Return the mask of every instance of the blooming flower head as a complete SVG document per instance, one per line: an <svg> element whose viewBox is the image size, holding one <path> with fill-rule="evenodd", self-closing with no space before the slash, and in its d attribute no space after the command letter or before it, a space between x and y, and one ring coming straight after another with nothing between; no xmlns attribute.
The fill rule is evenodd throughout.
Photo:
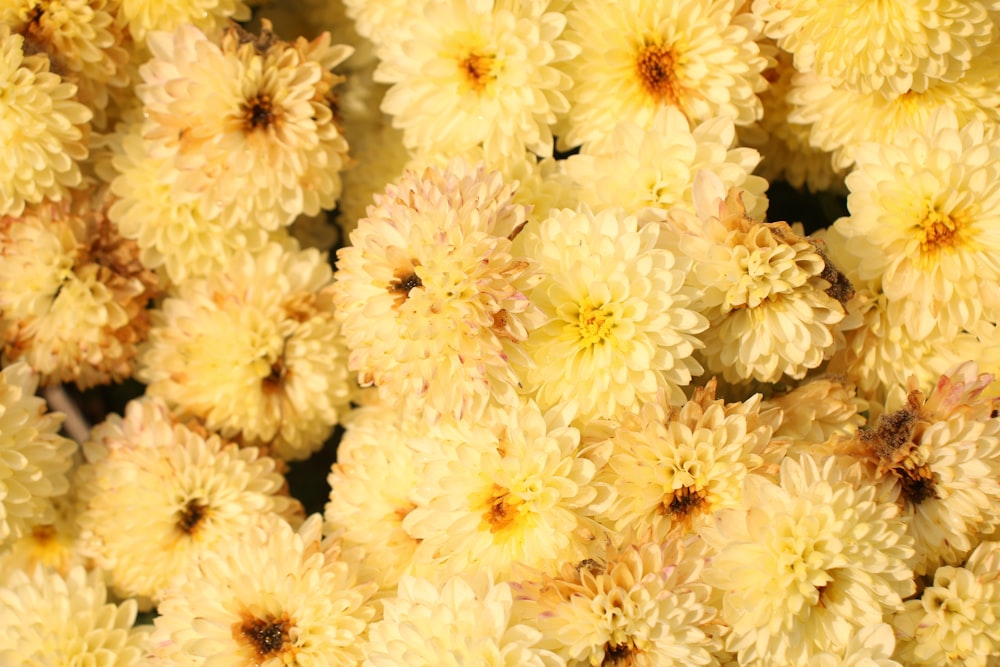
<svg viewBox="0 0 1000 667"><path fill-rule="evenodd" d="M588 506L598 495L592 483L600 460L581 445L581 432L568 424L568 415L556 409L543 412L531 401L518 406L492 410L477 424L466 421L447 424L442 421L425 436L412 441L421 481L414 493L416 505L403 520L403 529L419 542L414 555L414 574L437 579L475 569L490 571L497 580L508 580L514 561L545 571L553 571L562 562L581 558L598 531Z"/></svg>
<svg viewBox="0 0 1000 667"><path fill-rule="evenodd" d="M583 204L576 209L556 209L540 225L528 227L517 241L524 254L539 262L545 277L527 295L544 313L546 323L529 333L526 346L534 367L525 369L526 386L544 407L567 401L580 419L621 417L638 400L650 400L663 390L672 404L684 401L682 389L701 368L691 355L698 344L694 335L703 330L707 321L692 309L694 291L684 285L684 275L691 263L684 255L665 249L665 237L673 232L647 216L626 215L621 209L606 209L595 213Z"/></svg>
<svg viewBox="0 0 1000 667"><path fill-rule="evenodd" d="M490 577L480 572L449 578L439 586L428 580L410 576L401 578L396 596L383 599L383 618L369 626L367 642L363 646L365 657L363 667L437 667L441 665L494 665L498 667L561 667L565 663L550 651L539 648L543 633L530 624L515 622L512 618L513 597L508 583L494 583Z"/></svg>
<svg viewBox="0 0 1000 667"><path fill-rule="evenodd" d="M193 564L224 543L239 539L265 516L272 514L294 520L301 512L301 505L281 492L285 484L272 459L259 455L255 448L240 448L213 435L206 437L175 421L160 400L144 398L128 403L124 418L114 415L96 427L84 448L86 462L77 473L82 538L87 551L108 574L108 579L119 594L158 600L174 578L184 574Z"/></svg>
<svg viewBox="0 0 1000 667"><path fill-rule="evenodd" d="M571 107L566 135L559 140L571 147L609 135L618 121L626 120L646 128L659 108L676 106L693 125L717 116L726 116L739 125L747 125L761 117L762 109L757 93L767 86L761 74L767 63L755 42L761 25L758 18L741 10L744 0L625 0L611 4L602 0L584 0L573 3L568 11L567 39L581 48L581 54L564 66L575 84L570 93Z"/></svg>
<svg viewBox="0 0 1000 667"><path fill-rule="evenodd" d="M1000 525L1000 418L994 416L998 404L981 396L993 377L977 374L975 364L965 364L942 376L933 392L927 397L911 382L911 389L904 406L883 413L872 429L862 430L844 449L870 466L874 479L895 489L908 522L908 530L915 540L918 555L917 574L929 573L940 564L959 565L979 541Z"/></svg>
<svg viewBox="0 0 1000 667"><path fill-rule="evenodd" d="M654 541L596 550L591 558L565 564L556 576L531 575L513 585L518 594L514 615L533 620L544 636L543 644L565 659L568 667L586 667L592 665L633 665L640 667L696 665L718 665L714 655L721 647L718 612L711 602L711 589L699 579L705 562L702 544L697 540L686 542L672 539L665 542Z"/></svg>
<svg viewBox="0 0 1000 667"><path fill-rule="evenodd" d="M116 0L118 19L126 23L134 39L138 42L143 42L151 31L170 31L184 24L193 25L208 32L215 32L223 26L228 19L242 21L250 18L250 7L241 0L182 0L178 2L163 3L156 0Z"/></svg>
<svg viewBox="0 0 1000 667"><path fill-rule="evenodd" d="M413 13L396 27L394 38L385 42L379 52L382 61L375 73L375 80L392 85L386 93L381 108L403 132L403 141L410 150L451 154L482 144L487 158L520 153L526 148L542 156L551 156L553 139L550 126L570 107L564 94L571 84L569 77L552 66L574 56L576 48L560 38L566 23L564 14L546 11L547 0L434 0L423 3L423 13Z"/></svg>
<svg viewBox="0 0 1000 667"><path fill-rule="evenodd" d="M183 415L203 419L209 429L219 431L225 437L239 436L245 444L267 445L281 458L302 459L321 447L351 397L345 352L334 317L330 291L332 272L324 256L314 249L300 250L271 243L256 255L241 250L227 267L202 279L187 281L151 315L153 324L148 340L141 350L137 377L148 384L147 394L162 398Z"/></svg>
<svg viewBox="0 0 1000 667"><path fill-rule="evenodd" d="M222 218L229 227L251 219L268 231L289 224L301 213L313 215L334 205L341 188L339 172L345 165L348 146L335 119L335 86L344 79L330 70L351 54L351 47L331 44L327 33L311 41L300 38L292 44L277 39L266 20L260 36L250 35L233 23L218 43L188 23L173 31L152 33L148 42L153 57L139 69L144 82L136 87L144 106L145 123L143 131L151 156L170 159L173 191L181 196L192 191L200 195L206 216Z"/></svg>
<svg viewBox="0 0 1000 667"><path fill-rule="evenodd" d="M779 46L795 55L795 67L802 71L815 71L859 92L878 91L888 96L913 90L922 91L935 79L954 81L968 68L970 59L994 39L992 15L1000 6L993 0L924 0L917 2L901 0L873 3L855 0L824 2L820 0L753 0L752 10L765 21L764 34L777 40Z"/></svg>
<svg viewBox="0 0 1000 667"><path fill-rule="evenodd" d="M847 240L846 251L857 256L859 278L878 281L889 302L889 318L918 338L938 327L945 336L965 330L982 317L994 322L1000 320L1000 294L995 287L1000 273L1000 135L975 120L961 127L954 112L945 109L935 114L922 132L902 130L892 145L866 144L856 155L858 166L847 178L849 217L839 219L834 226Z"/></svg>
<svg viewBox="0 0 1000 667"><path fill-rule="evenodd" d="M44 383L75 382L81 389L131 377L139 344L149 330L148 303L159 292L156 277L140 263L136 246L121 236L100 207L81 196L70 202L48 203L28 208L20 218L0 218L0 328L5 356L12 359L24 358L41 374Z"/></svg>
<svg viewBox="0 0 1000 667"><path fill-rule="evenodd" d="M150 628L146 626L134 626L137 613L136 601L131 599L118 603L109 602L107 593L100 571L86 572L82 566L76 566L65 575L51 570L39 569L32 575L16 571L0 589L0 626L5 629L0 635L0 664L39 667L51 665L93 665L103 667L132 667L139 664Z"/></svg>
<svg viewBox="0 0 1000 667"><path fill-rule="evenodd" d="M256 665L263 667L309 667L323 665L346 667L361 663L361 637L375 609L367 602L375 586L357 581L356 564L341 558L336 542L321 539L322 518L313 514L296 533L284 520L272 517L265 525L253 528L243 539L228 541L204 557L182 583L171 588L159 606L150 645L154 657L162 661L152 664L237 667Z"/></svg>
<svg viewBox="0 0 1000 667"><path fill-rule="evenodd" d="M79 505L76 501L75 489L71 489L68 493L52 498L53 518L48 521L34 524L17 539L8 543L4 552L0 556L0 584L13 572L22 571L30 575L40 569L49 569L67 577L72 568L79 565L93 566L92 560L85 556L80 539Z"/></svg>
<svg viewBox="0 0 1000 667"><path fill-rule="evenodd" d="M703 578L718 590L722 598L722 620L731 627L726 637L726 649L737 652L740 665L809 664L812 655L843 650L857 630L882 622L883 616L902 607L902 598L913 592L913 572L909 564L914 552L896 504L869 485L860 485L828 456L822 463L806 455L799 460L789 457L782 462L778 484L754 475L746 479L742 508L721 511L714 524L701 532L716 551Z"/></svg>
<svg viewBox="0 0 1000 667"><path fill-rule="evenodd" d="M702 168L715 172L727 187L738 187L745 192L745 203L751 215L762 218L767 208L766 181L760 177L751 175L761 157L752 149L732 146L737 138L732 120L726 117L714 117L692 127L677 107L668 106L657 110L646 127L627 121L619 122L606 140L591 142L564 162L564 170L579 189L581 199L595 210L616 206L633 215L646 206L667 209L677 206L693 208L692 193L695 173Z"/></svg>
<svg viewBox="0 0 1000 667"><path fill-rule="evenodd" d="M676 252L694 258L694 269L687 274L687 283L699 294L698 309L709 318L709 327L702 337L708 370L734 383L755 379L762 382L776 382L784 375L801 380L809 370L817 367L833 353L835 326L845 317L842 303L851 295L850 285L814 243L798 234L785 222L760 222L749 217L737 190L726 192L719 178L704 170L695 178L694 213L677 207L668 213L667 224L680 233Z"/></svg>
<svg viewBox="0 0 1000 667"><path fill-rule="evenodd" d="M759 394L744 402L727 404L715 396L715 384L713 380L707 387L694 389L694 397L677 410L653 400L625 416L612 437L614 448L607 465L598 477L599 483L611 486L613 500L607 513L618 533L651 534L654 541L661 543L671 531L687 532L706 522L721 508L741 507L742 483L746 474L764 464L763 451L771 437L771 428L759 415L761 398Z"/></svg>
<svg viewBox="0 0 1000 667"><path fill-rule="evenodd" d="M773 396L765 402L765 406L779 409L781 413L780 425L775 431L775 436L787 438L793 442L807 447L827 442L831 438L837 436L851 437L865 421L863 414L867 409L867 402L856 396L855 386L842 378L833 376L811 379L785 393Z"/></svg>
<svg viewBox="0 0 1000 667"><path fill-rule="evenodd" d="M88 156L88 140L92 111L75 100L76 86L50 71L50 61L44 54L24 53L25 41L21 35L13 34L6 23L0 23L0 94L5 102L0 107L0 143L3 147L4 156L0 163L0 215L20 216L26 204L39 203L46 199L58 200L67 196L69 189L80 185L82 177L78 163Z"/></svg>
<svg viewBox="0 0 1000 667"><path fill-rule="evenodd" d="M900 638L898 657L909 665L988 665L1000 655L1000 628L997 624L1000 612L1000 542L982 542L970 555L967 561L960 566L941 566L934 571L932 583L923 590L919 597L907 601L904 608L892 617L892 624Z"/></svg>
<svg viewBox="0 0 1000 667"><path fill-rule="evenodd" d="M492 400L511 405L521 381L510 362L524 357L522 346L528 330L538 321L538 311L524 294L536 280L530 262L513 254L511 239L526 220L526 210L512 201L513 188L503 182L501 174L455 161L445 168L430 167L420 174L407 172L397 184L389 185L351 235L351 245L338 251L338 266L333 296L350 354L349 367L358 372L362 386L376 385L386 401L395 401L435 415L476 416Z"/></svg>

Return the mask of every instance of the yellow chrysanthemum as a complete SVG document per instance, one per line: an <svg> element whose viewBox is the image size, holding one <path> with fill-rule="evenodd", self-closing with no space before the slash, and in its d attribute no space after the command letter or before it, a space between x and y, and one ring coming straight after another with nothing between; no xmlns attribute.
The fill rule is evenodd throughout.
<svg viewBox="0 0 1000 667"><path fill-rule="evenodd" d="M694 124L718 116L726 116L739 125L747 125L760 118L763 109L757 94L767 86L761 74L767 63L755 41L761 26L759 19L741 9L744 0L623 0L612 3L601 0L583 0L572 3L568 12L567 38L583 52L564 66L573 81L568 129L560 141L570 147L605 137L621 119L646 128L659 108L675 106Z"/></svg>
<svg viewBox="0 0 1000 667"><path fill-rule="evenodd" d="M225 268L206 277L185 282L151 314L152 326L147 342L140 351L137 377L148 385L147 394L163 398L182 414L203 419L209 429L219 431L225 437L239 437L245 444L268 445L277 457L303 460L323 445L350 399L349 373L330 294L332 272L324 256L316 250L298 250L271 243L255 255L241 250Z"/></svg>
<svg viewBox="0 0 1000 667"><path fill-rule="evenodd" d="M664 249L669 231L656 217L628 215L616 208L594 213L583 204L577 209L555 209L543 223L526 228L517 241L524 254L539 262L545 278L527 294L547 318L543 325L529 332L526 348L533 366L525 367L526 388L534 392L539 403L547 407L566 401L581 420L622 416L639 400L651 400L662 390L673 404L684 402L682 389L701 368L692 355L698 344L695 334L703 330L707 321L692 309L695 292L683 284L691 262L684 255Z"/></svg>
<svg viewBox="0 0 1000 667"><path fill-rule="evenodd" d="M968 67L970 59L994 39L993 12L1000 10L1000 2L992 0L891 0L876 2L861 0L753 0L752 11L765 20L764 34L777 40L779 46L795 55L795 67L802 71L813 71L842 83L846 87L861 93L876 91L887 95L899 95L909 90L924 91L935 78L955 82Z"/></svg>
<svg viewBox="0 0 1000 667"><path fill-rule="evenodd" d="M162 2L158 0L116 0L115 4L119 20L126 24L136 42L142 43L152 31L171 31L182 25L189 24L209 32L215 32L224 25L228 19L240 21L249 19L251 15L249 6L241 0L174 0L170 2Z"/></svg>
<svg viewBox="0 0 1000 667"><path fill-rule="evenodd" d="M375 73L375 81L393 85L386 93L380 109L393 117L393 125L403 131L404 144L412 150L452 155L481 144L488 159L505 154L519 154L526 148L544 157L553 155L552 123L570 108L564 93L570 86L569 76L552 66L573 57L577 48L560 38L567 20L561 13L546 12L546 0L487 0L481 3L464 0L438 0L424 3L423 13L415 13L396 27L395 35L378 50L382 61Z"/></svg>
<svg viewBox="0 0 1000 667"><path fill-rule="evenodd" d="M11 33L10 27L4 23L0 25L0 108L0 144L3 148L0 160L0 215L21 215L26 204L39 203L46 199L58 200L67 196L69 189L80 185L82 177L78 163L88 157L88 141L92 111L75 100L77 88L49 70L49 59L41 54L26 55L24 37Z"/></svg>
<svg viewBox="0 0 1000 667"><path fill-rule="evenodd" d="M144 106L143 136L150 144L147 149L152 158L169 158L172 192L200 194L203 212L210 217L219 216L228 227L251 221L269 231L290 223L301 213L313 215L334 205L341 188L339 172L346 164L348 147L335 118L335 86L344 79L330 70L351 54L351 47L330 44L328 33L310 42L301 37L292 44L278 40L266 22L259 38L232 24L218 44L189 23L171 32L156 32L147 40L153 57L139 69L144 81L136 87Z"/></svg>

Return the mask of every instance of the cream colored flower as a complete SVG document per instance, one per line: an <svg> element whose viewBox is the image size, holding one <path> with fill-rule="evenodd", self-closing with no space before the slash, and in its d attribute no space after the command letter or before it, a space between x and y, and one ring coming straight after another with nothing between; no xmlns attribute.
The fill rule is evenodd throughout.
<svg viewBox="0 0 1000 667"><path fill-rule="evenodd" d="M892 623L900 638L898 657L908 665L986 666L994 663L1000 655L1000 562L1000 542L982 542L961 567L941 566L934 571L932 584L925 588L918 598L906 601L904 609L893 616Z"/></svg>
<svg viewBox="0 0 1000 667"><path fill-rule="evenodd" d="M813 378L784 393L774 396L763 402L766 407L778 408L781 412L780 426L775 430L775 436L788 439L796 445L808 447L827 442L832 437L852 437L865 422L864 412L868 409L867 400L857 397L855 386L847 380L834 376Z"/></svg>
<svg viewBox="0 0 1000 667"><path fill-rule="evenodd" d="M84 448L86 462L77 473L76 484L81 505L79 518L85 549L108 574L110 585L123 597L137 596L157 602L172 581L221 545L240 539L265 516L274 514L293 521L302 511L299 504L282 492L285 483L272 458L260 456L255 448L240 448L213 435L206 437L174 421L163 402L145 397L127 404L124 418L114 415L96 427Z"/></svg>
<svg viewBox="0 0 1000 667"><path fill-rule="evenodd" d="M149 329L148 304L159 291L156 277L139 262L136 245L121 237L99 203L91 203L85 193L77 193L73 201L43 204L26 209L22 217L0 219L0 322L4 356L9 359L23 358L42 375L42 383L74 382L81 388L127 379L132 375L137 348Z"/></svg>
<svg viewBox="0 0 1000 667"><path fill-rule="evenodd" d="M904 129L923 131L934 113L940 109L951 109L958 117L961 125L973 120L994 124L1000 123L1000 40L995 40L987 49L973 58L969 69L959 80L952 82L934 81L922 92L910 90L887 97L877 92L862 93L849 90L835 81L812 72L793 74L787 94L789 124L800 134L806 135L808 143L815 149L831 152L835 170L845 170L853 166L857 150L866 142L885 144L893 143L897 134ZM880 118L878 123L867 122L872 118Z"/></svg>
<svg viewBox="0 0 1000 667"><path fill-rule="evenodd" d="M960 565L979 541L1000 526L1000 418L993 416L997 406L992 400L977 398L992 380L991 375L978 376L975 365L970 364L953 369L940 379L928 398L916 388L916 381L912 380L906 405L885 411L871 429L861 431L844 449L867 464L875 482L895 488L917 548L916 573L930 573L940 565ZM937 408L944 401L947 409Z"/></svg>
<svg viewBox="0 0 1000 667"><path fill-rule="evenodd" d="M351 236L351 246L339 249L333 297L350 353L349 368L358 372L362 386L377 385L385 402L399 402L418 412L475 418L490 401L513 404L521 381L511 362L527 363L522 347L528 330L538 324L538 311L524 293L536 280L531 262L513 253L511 239L526 220L526 210L512 201L513 187L504 183L501 174L455 161L445 168L429 167L420 174L409 172L379 195Z"/></svg>
<svg viewBox="0 0 1000 667"><path fill-rule="evenodd" d="M662 543L655 541L607 549L577 563L566 563L557 576L528 578L513 585L519 596L514 615L533 621L544 636L543 645L565 658L569 667L585 667L593 665L632 665L639 667L719 665L714 655L721 647L722 628L718 620L718 611L711 602L711 589L699 579L705 562L702 545L695 541L668 540Z"/></svg>
<svg viewBox="0 0 1000 667"><path fill-rule="evenodd" d="M114 137L114 152L112 160L116 173L109 187L115 198L107 213L123 236L136 242L144 266L164 272L171 283L177 285L190 278L202 278L225 267L241 248L254 253L260 251L268 239L268 234L253 220L247 220L235 226L227 225L221 218L208 215L198 192L177 192L171 185L176 176L168 158L155 158L150 155L137 126Z"/></svg>
<svg viewBox="0 0 1000 667"><path fill-rule="evenodd" d="M49 70L49 60L43 54L24 53L25 41L21 35L12 34L9 25L0 22L0 98L0 144L3 148L3 158L0 162L0 215L20 216L26 204L39 203L46 199L60 200L68 195L68 190L81 184L82 176L78 163L88 157L88 141L92 111L75 100L77 88Z"/></svg>
<svg viewBox="0 0 1000 667"><path fill-rule="evenodd" d="M30 53L42 53L48 56L53 70L59 72L64 78L78 87L78 100L86 105L94 114L94 127L104 128L108 121L109 87L121 91L129 85L130 79L127 64L129 54L125 47L125 33L127 28L115 21L115 6L107 0L13 0L0 9L0 21L9 25L12 32L22 35Z"/></svg>
<svg viewBox="0 0 1000 667"><path fill-rule="evenodd" d="M417 457L410 445L411 440L427 431L418 423L406 422L396 414L392 405L376 404L353 410L344 420L345 431L337 447L337 459L327 479L331 490L325 509L325 531L338 536L345 545L364 547L366 562L378 573L380 589L393 590L401 575L408 570L419 542L404 530L403 521L416 506L414 493L420 481L417 465Z"/></svg>
<svg viewBox="0 0 1000 667"><path fill-rule="evenodd" d="M84 555L79 538L80 526L78 521L79 505L76 501L75 488L68 493L51 499L54 512L51 521L36 524L22 534L20 538L8 543L6 550L0 553L0 586L14 571L22 571L30 575L41 569L53 570L65 577L76 566L93 566L93 562Z"/></svg>
<svg viewBox="0 0 1000 667"><path fill-rule="evenodd" d="M896 645L892 626L886 623L879 623L859 630L851 636L846 647L841 651L819 653L808 662L811 667L905 667L902 664L892 659Z"/></svg>
<svg viewBox="0 0 1000 667"><path fill-rule="evenodd" d="M787 458L782 462L777 485L758 476L748 477L744 487L743 508L718 512L715 524L701 532L717 552L705 572L705 581L717 588L722 598L722 620L730 626L725 648L737 652L740 665L809 664L812 657L822 653L843 651L854 634L902 607L902 598L914 592L913 573L908 562L915 552L896 504L889 498L878 496L873 485L860 486L827 456L822 464L808 455L798 460Z"/></svg>
<svg viewBox="0 0 1000 667"><path fill-rule="evenodd" d="M741 403L728 403L715 397L715 384L714 380L705 387L694 389L694 397L677 410L653 400L626 415L612 437L614 448L607 465L598 477L598 483L612 487L612 502L606 514L618 534L651 534L653 541L662 543L672 531L683 534L711 521L714 513L722 509L742 507L742 486L745 475L764 464L763 451L771 438L771 427L761 420L759 413L761 398L759 394Z"/></svg>
<svg viewBox="0 0 1000 667"><path fill-rule="evenodd" d="M79 565L65 575L41 568L31 576L21 572L15 573L0 589L0 625L4 630L0 635L0 664L30 667L47 667L53 665L92 665L96 667L132 667L140 663L150 626L135 626L137 607L135 600L126 600L118 604L108 601L106 590L99 571L88 573Z"/></svg>
<svg viewBox="0 0 1000 667"><path fill-rule="evenodd" d="M65 493L69 487L67 477L76 448L75 443L57 434L63 418L56 413L47 413L45 401L35 396L39 378L24 362L6 365L0 372L0 544L16 539L36 525L54 521L52 499Z"/></svg>
<svg viewBox="0 0 1000 667"><path fill-rule="evenodd" d="M695 269L687 273L687 284L700 296L696 306L709 319L709 327L702 337L708 370L734 383L752 380L776 383L783 375L801 380L809 370L818 367L833 353L836 325L845 317L842 303L852 294L850 285L813 242L800 236L785 222L760 222L749 217L738 190L726 192L723 184L712 172L700 171L695 181L694 212L675 207L668 215L667 224L680 233L675 252L693 259Z"/></svg>
<svg viewBox="0 0 1000 667"><path fill-rule="evenodd" d="M876 91L888 96L901 94L911 90L924 91L935 78L955 82L969 66L970 59L994 39L993 13L1000 9L1000 4L994 0L891 0L875 3L856 0L753 0L752 11L765 20L764 34L777 40L779 46L795 55L795 67L802 71L814 71L842 83L843 87L863 93Z"/></svg>
<svg viewBox="0 0 1000 667"><path fill-rule="evenodd" d="M379 52L381 62L375 72L375 80L390 85L380 108L393 117L393 125L403 131L404 144L412 150L432 151L450 155L481 144L489 160L504 154L519 154L526 148L541 156L551 156L553 148L552 123L570 107L564 94L571 84L569 77L552 66L574 57L577 48L560 38L567 21L562 13L546 12L546 0L434 0L424 3L423 10L396 25L392 40L384 40Z"/></svg>
<svg viewBox="0 0 1000 667"><path fill-rule="evenodd" d="M647 128L658 109L669 106L677 107L693 124L724 115L740 126L750 124L761 117L762 107L757 94L767 86L761 74L767 63L755 42L762 24L756 17L740 10L744 0L626 0L610 3L600 0L583 0L572 3L568 12L567 38L583 52L564 66L575 84L570 93L571 106L567 134L559 140L570 147L608 136L619 121L626 120Z"/></svg>
<svg viewBox="0 0 1000 667"><path fill-rule="evenodd" d="M441 581L445 577L476 569L490 572L497 580L508 580L513 563L519 562L544 571L555 571L561 562L580 559L598 530L589 507L599 494L592 484L599 463L581 447L581 431L569 425L568 415L556 409L543 413L532 401L519 406L492 410L477 422L440 423L425 436L411 441L419 467L419 484L414 493L416 505L403 520L403 529L419 542L414 555L414 574Z"/></svg>
<svg viewBox="0 0 1000 667"><path fill-rule="evenodd" d="M335 119L335 86L344 79L330 71L351 54L351 47L330 44L328 33L309 42L302 37L290 44L277 39L266 22L259 37L249 34L234 24L225 32L220 45L188 23L172 32L154 32L147 41L153 57L140 68L143 81L136 90L144 105L143 137L150 143L147 149L151 157L169 159L172 193L199 193L205 216L220 217L226 226L237 226L249 220L270 231L290 223L301 213L311 215L333 207L341 189L339 173L346 163L348 147Z"/></svg>
<svg viewBox="0 0 1000 667"><path fill-rule="evenodd" d="M184 415L203 419L209 429L219 431L225 438L238 436L246 444L268 445L276 456L287 459L305 459L324 444L351 396L345 351L334 316L331 296L332 272L324 256L316 250L300 250L271 243L256 255L240 251L225 269L202 279L185 282L151 314L153 326L140 354L137 377L148 385L147 394L161 398Z"/></svg>
<svg viewBox="0 0 1000 667"><path fill-rule="evenodd" d="M497 667L561 667L566 663L550 651L538 647L543 638L540 630L526 623L516 623L510 615L514 602L510 587L505 583L494 583L490 577L481 572L449 578L440 587L425 579L408 576L401 578L396 596L383 600L383 618L370 625L367 643L363 645L365 667L437 667L441 665L489 665Z"/></svg>
<svg viewBox="0 0 1000 667"><path fill-rule="evenodd" d="M692 356L698 344L695 334L705 329L706 320L692 309L695 293L684 285L684 276L692 264L684 255L664 249L669 231L653 216L628 215L616 208L594 213L584 205L576 209L557 209L539 225L528 226L517 241L524 254L537 261L546 277L527 294L547 318L543 325L529 332L526 348L535 367L525 368L526 388L535 392L538 402L546 407L567 401L580 419L620 417L638 401L650 400L663 390L672 404L683 403L683 389L701 369Z"/></svg>
<svg viewBox="0 0 1000 667"><path fill-rule="evenodd" d="M150 644L153 655L163 662L157 664L220 667L280 667L355 666L362 660L361 638L375 610L368 602L375 585L359 582L353 565L340 557L336 543L321 539L322 518L314 514L297 532L277 517L250 531L243 539L228 541L206 555L180 585L170 589L161 604Z"/></svg>
<svg viewBox="0 0 1000 667"><path fill-rule="evenodd" d="M607 139L589 143L576 155L570 156L563 164L565 172L579 189L581 200L596 210L617 206L634 215L647 206L668 209L678 206L693 208L692 192L695 173L703 168L714 172L727 187L737 187L745 192L744 202L753 217L763 217L767 207L767 181L751 174L761 158L754 149L733 146L737 136L732 121L726 117L715 117L693 126L676 107L668 106L656 110L646 128L628 120L618 123Z"/></svg>
<svg viewBox="0 0 1000 667"><path fill-rule="evenodd" d="M878 282L888 301L888 317L894 323L904 325L912 337L921 338L938 327L944 336L956 334L982 318L1000 321L1000 292L996 287L1000 272L1000 134L975 121L961 127L954 112L943 110L935 114L922 132L901 130L893 145L867 144L857 152L858 167L847 177L849 217L839 219L834 226L845 238L845 250L856 256L859 278Z"/></svg>

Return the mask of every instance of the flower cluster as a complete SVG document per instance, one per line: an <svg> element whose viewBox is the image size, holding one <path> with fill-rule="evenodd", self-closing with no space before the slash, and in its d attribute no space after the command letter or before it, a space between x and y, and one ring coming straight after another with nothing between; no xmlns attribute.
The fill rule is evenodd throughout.
<svg viewBox="0 0 1000 667"><path fill-rule="evenodd" d="M12 0L0 8L0 646L3 664L177 667L409 667L413 665L819 667L1000 665L1000 0L184 0Z"/></svg>

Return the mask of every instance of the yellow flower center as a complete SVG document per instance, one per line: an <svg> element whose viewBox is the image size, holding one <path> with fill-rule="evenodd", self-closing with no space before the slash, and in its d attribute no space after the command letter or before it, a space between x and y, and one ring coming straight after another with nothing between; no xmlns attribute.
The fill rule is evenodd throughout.
<svg viewBox="0 0 1000 667"><path fill-rule="evenodd" d="M578 324L580 340L586 345L591 346L599 344L611 336L615 326L614 314L608 306L598 307L586 301L581 306L579 310L579 320Z"/></svg>
<svg viewBox="0 0 1000 667"><path fill-rule="evenodd" d="M470 50L464 57L460 58L458 63L459 69L469 87L478 94L486 92L487 88L496 78L494 71L495 60L494 56Z"/></svg>
<svg viewBox="0 0 1000 667"><path fill-rule="evenodd" d="M482 516L483 521L488 527L491 533L496 533L512 527L517 522L519 515L519 506L523 501L519 498L511 494L510 490L499 485L494 484L486 503L486 510Z"/></svg>
<svg viewBox="0 0 1000 667"><path fill-rule="evenodd" d="M922 254L926 256L935 254L943 249L953 247L959 241L956 237L962 226L960 218L939 211L932 207L927 207L921 220L918 232Z"/></svg>
<svg viewBox="0 0 1000 667"><path fill-rule="evenodd" d="M642 47L636 58L636 72L643 90L658 104L668 104L679 108L682 88L677 76L677 67L679 59L672 47L667 47L657 44L649 44Z"/></svg>

